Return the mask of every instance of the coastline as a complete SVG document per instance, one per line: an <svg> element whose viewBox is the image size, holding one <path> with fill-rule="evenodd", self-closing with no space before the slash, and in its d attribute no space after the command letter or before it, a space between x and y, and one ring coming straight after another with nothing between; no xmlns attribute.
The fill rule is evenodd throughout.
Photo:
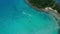
<svg viewBox="0 0 60 34"><path fill-rule="evenodd" d="M42 12L42 11L48 14L49 14L49 13L50 12L54 15L51 15L56 19L58 20L56 21L60 20L59 17L60 19L60 15L57 11L57 10L52 9L51 11L48 12L47 11L46 9L46 12L44 8L38 8L34 6L31 5L28 1L29 0L26 0L26 3L32 8L37 10L38 11ZM59 22L60 24L60 21Z"/></svg>
<svg viewBox="0 0 60 34"><path fill-rule="evenodd" d="M40 8L40 9L31 5L28 1L29 0L25 0L28 5L32 8L37 10L38 11L42 11L40 12L44 11L43 8Z"/></svg>

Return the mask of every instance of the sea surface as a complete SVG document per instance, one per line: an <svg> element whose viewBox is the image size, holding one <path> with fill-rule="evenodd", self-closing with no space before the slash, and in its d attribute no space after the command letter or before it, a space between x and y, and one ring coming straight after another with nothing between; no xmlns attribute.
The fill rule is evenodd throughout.
<svg viewBox="0 0 60 34"><path fill-rule="evenodd" d="M30 7L25 1L26 0L0 0L0 34L57 34L58 33L57 29L58 31L58 25L56 20L52 15L48 15L48 14L42 11L38 11Z"/></svg>

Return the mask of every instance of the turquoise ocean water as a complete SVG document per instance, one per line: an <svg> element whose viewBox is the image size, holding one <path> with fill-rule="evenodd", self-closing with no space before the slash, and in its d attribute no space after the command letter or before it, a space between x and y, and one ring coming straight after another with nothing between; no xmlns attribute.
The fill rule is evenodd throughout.
<svg viewBox="0 0 60 34"><path fill-rule="evenodd" d="M57 34L58 30L57 32L57 22L54 17L47 14L46 13L37 11L26 4L25 0L0 0L0 34Z"/></svg>

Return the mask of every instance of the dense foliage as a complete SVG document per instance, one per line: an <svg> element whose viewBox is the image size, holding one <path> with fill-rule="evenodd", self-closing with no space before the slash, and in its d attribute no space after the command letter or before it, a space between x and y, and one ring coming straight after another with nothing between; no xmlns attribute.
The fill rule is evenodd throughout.
<svg viewBox="0 0 60 34"><path fill-rule="evenodd" d="M26 0L33 6L39 8L51 7L56 10L58 10L59 14L60 12L60 5L58 4L53 0Z"/></svg>
<svg viewBox="0 0 60 34"><path fill-rule="evenodd" d="M58 4L56 4L55 7L52 8L56 10L60 13L60 5Z"/></svg>

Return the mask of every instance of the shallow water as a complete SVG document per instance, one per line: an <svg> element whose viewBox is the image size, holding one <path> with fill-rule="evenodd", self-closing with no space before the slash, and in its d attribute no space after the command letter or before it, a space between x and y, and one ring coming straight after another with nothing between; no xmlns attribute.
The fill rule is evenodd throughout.
<svg viewBox="0 0 60 34"><path fill-rule="evenodd" d="M54 17L47 14L46 13L37 11L26 4L25 0L1 0L3 1L0 0L0 34L57 34L57 22Z"/></svg>

